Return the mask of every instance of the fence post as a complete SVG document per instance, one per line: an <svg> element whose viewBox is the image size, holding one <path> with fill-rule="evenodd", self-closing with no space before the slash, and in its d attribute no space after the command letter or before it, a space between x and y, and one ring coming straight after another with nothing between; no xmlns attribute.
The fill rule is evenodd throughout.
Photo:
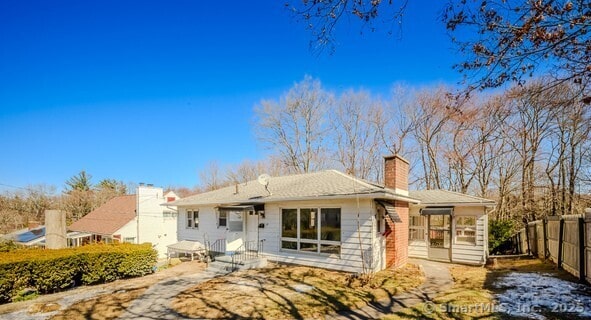
<svg viewBox="0 0 591 320"><path fill-rule="evenodd" d="M530 237L529 232L529 225L526 221L525 226L526 243L527 245L527 254L530 255L531 255Z"/></svg>
<svg viewBox="0 0 591 320"><path fill-rule="evenodd" d="M546 260L548 256L548 248L547 229L547 218L543 218L545 219L542 219L543 235L543 254L544 260Z"/></svg>
<svg viewBox="0 0 591 320"><path fill-rule="evenodd" d="M563 247L562 249L563 243L564 220L561 216L559 220L559 221L558 250L558 257L557 266L560 270L562 267L562 257Z"/></svg>
<svg viewBox="0 0 591 320"><path fill-rule="evenodd" d="M584 218L580 217L579 219L578 217L578 226L579 254L579 279L581 282L585 282L586 271L585 268L585 231Z"/></svg>

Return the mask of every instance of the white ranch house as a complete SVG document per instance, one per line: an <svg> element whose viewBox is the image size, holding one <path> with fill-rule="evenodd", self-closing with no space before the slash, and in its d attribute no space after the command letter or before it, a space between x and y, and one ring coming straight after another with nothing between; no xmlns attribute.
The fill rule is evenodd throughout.
<svg viewBox="0 0 591 320"><path fill-rule="evenodd" d="M231 254L240 250L253 250L261 253L270 260L353 272L376 271L405 264L409 256L440 260L470 263L484 263L486 256L486 209L495 204L489 199L477 206L467 205L470 209L466 209L458 203L431 201L434 194L452 194L443 191L431 192L408 192L408 162L399 156L385 157L385 187L355 178L335 170L270 178L267 188L255 180L182 199L169 204L179 207L178 240L200 242L208 245L213 250ZM457 221L467 224L471 223L470 216L476 221L476 227L481 230L474 243L461 243L472 241L455 233L460 231L469 238L471 232L464 226L456 226ZM439 220L443 220L441 228L437 224ZM413 225L409 229L409 218Z"/></svg>
<svg viewBox="0 0 591 320"><path fill-rule="evenodd" d="M367 270L381 270L387 267L406 264L408 253L408 204L419 202L408 195L407 186L408 162L398 156L386 157L386 168L392 172L388 188L357 179L335 170L270 178L268 188L254 181L196 195L173 202L179 209L179 222L178 229L179 239L210 243L212 247L230 254L241 247L260 251L269 260L355 272Z"/></svg>

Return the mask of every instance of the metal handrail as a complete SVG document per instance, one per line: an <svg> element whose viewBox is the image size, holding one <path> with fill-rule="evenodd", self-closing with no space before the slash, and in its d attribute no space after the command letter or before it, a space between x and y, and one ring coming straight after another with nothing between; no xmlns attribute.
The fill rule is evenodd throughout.
<svg viewBox="0 0 591 320"><path fill-rule="evenodd" d="M215 257L222 256L225 254L226 250L226 239L222 238L223 239L217 239L213 244L209 241L206 241L206 245L207 255L208 256L213 260L215 260Z"/></svg>
<svg viewBox="0 0 591 320"><path fill-rule="evenodd" d="M263 250L262 249L263 241L249 241L245 242L239 247L234 251L230 253L232 260L232 271L238 270L238 265L244 261L256 258L259 256L259 252Z"/></svg>

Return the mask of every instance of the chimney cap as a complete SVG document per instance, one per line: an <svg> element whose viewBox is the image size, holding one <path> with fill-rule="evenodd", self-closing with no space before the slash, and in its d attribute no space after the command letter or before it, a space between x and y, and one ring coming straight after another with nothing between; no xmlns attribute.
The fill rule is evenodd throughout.
<svg viewBox="0 0 591 320"><path fill-rule="evenodd" d="M384 160L398 159L408 164L410 164L409 161L397 154L394 154L390 155L384 156Z"/></svg>

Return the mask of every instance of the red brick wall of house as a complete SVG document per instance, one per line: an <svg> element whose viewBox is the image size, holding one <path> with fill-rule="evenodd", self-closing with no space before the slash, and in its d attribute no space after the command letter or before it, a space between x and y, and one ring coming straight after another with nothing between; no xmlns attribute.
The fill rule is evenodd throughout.
<svg viewBox="0 0 591 320"><path fill-rule="evenodd" d="M387 267L399 267L405 265L408 260L408 244L409 222L409 203L401 201L395 201L391 203L395 206L396 210L402 221L401 223L394 223L388 218L386 219L387 229L389 232L386 238L386 263ZM408 190L408 184L409 162L397 155L385 157L384 174L385 182L385 186L393 189Z"/></svg>
<svg viewBox="0 0 591 320"><path fill-rule="evenodd" d="M402 223L394 223L388 218L386 218L387 229L390 230L386 238L386 263L387 267L394 267L394 268L402 266L406 264L408 260L408 233L409 231L408 227L409 221L409 206L407 202L395 201L394 203L396 210L402 221Z"/></svg>

